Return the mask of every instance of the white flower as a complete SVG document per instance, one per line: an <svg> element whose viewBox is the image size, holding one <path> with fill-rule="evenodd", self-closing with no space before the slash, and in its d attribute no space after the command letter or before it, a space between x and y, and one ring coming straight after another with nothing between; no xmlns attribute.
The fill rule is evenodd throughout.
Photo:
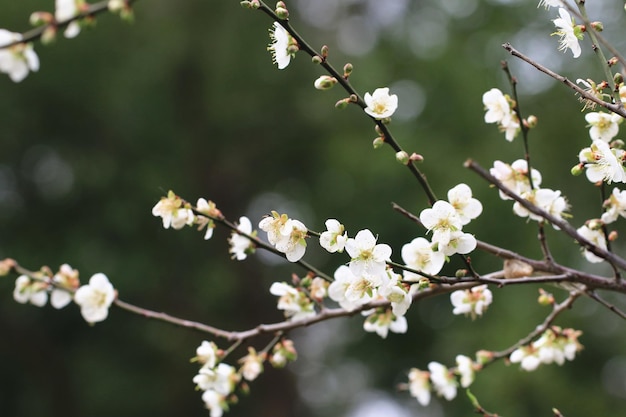
<svg viewBox="0 0 626 417"><path fill-rule="evenodd" d="M547 9L551 7L561 7L564 5L563 4L562 0L540 0L540 1L537 7L543 6Z"/></svg>
<svg viewBox="0 0 626 417"><path fill-rule="evenodd" d="M608 143L619 133L619 125L622 121L622 117L614 113L596 112L590 112L585 115L585 119L589 124L590 129L589 133L592 140L601 140Z"/></svg>
<svg viewBox="0 0 626 417"><path fill-rule="evenodd" d="M9 47L0 49L0 72L8 74L13 82L20 82L28 75L29 71L37 72L39 68L39 61L38 57L34 51L32 44L19 43ZM12 43L22 41L22 34L10 32L4 29L0 29L0 47Z"/></svg>
<svg viewBox="0 0 626 417"><path fill-rule="evenodd" d="M221 217L221 212L217 209L216 204L212 201L208 201L203 198L198 198L196 205L196 210L201 213L207 216L198 215L200 216L194 216L193 221L200 226L198 226L198 230L202 230L202 228L206 227L206 230L204 238L206 240L210 239L213 235L215 227L215 221L210 217ZM192 217L194 212L191 212Z"/></svg>
<svg viewBox="0 0 626 417"><path fill-rule="evenodd" d="M473 383L475 376L474 362L468 357L463 355L457 355L456 359L457 367L457 373L461 376L460 381L463 388L469 387Z"/></svg>
<svg viewBox="0 0 626 417"><path fill-rule="evenodd" d="M478 217L482 213L483 207L479 200L473 198L471 189L468 185L461 183L449 190L447 194L449 203L454 207L461 222L464 225L468 224L472 220Z"/></svg>
<svg viewBox="0 0 626 417"><path fill-rule="evenodd" d="M451 372L442 364L435 362L431 362L427 365L430 372L430 378L434 389L438 395L442 396L447 400L451 400L455 398L457 393L457 383Z"/></svg>
<svg viewBox="0 0 626 417"><path fill-rule="evenodd" d="M559 219L562 219L563 214L569 207L565 199L559 190L554 190L542 188L522 193L522 197L537 207L543 210L549 214ZM520 217L528 217L536 221L542 221L543 217L529 211L518 202L516 202L513 207L513 211Z"/></svg>
<svg viewBox="0 0 626 417"><path fill-rule="evenodd" d="M205 390L202 395L202 399L207 409L210 410L210 417L223 417L224 408L226 408L226 404L225 397L213 390Z"/></svg>
<svg viewBox="0 0 626 417"><path fill-rule="evenodd" d="M273 210L272 216L265 217L259 224L260 229L267 232L269 242L279 251L285 254L287 259L291 262L296 262L304 256L306 248L306 243L305 239L307 235L308 230L304 224L297 220L291 219L285 214L280 215Z"/></svg>
<svg viewBox="0 0 626 417"><path fill-rule="evenodd" d="M602 249L606 250L607 248L605 235L601 229L591 229L586 224L577 229L578 234L588 240L595 245ZM584 255L587 260L592 263L599 263L604 261L604 259L598 256L587 250L584 250Z"/></svg>
<svg viewBox="0 0 626 417"><path fill-rule="evenodd" d="M244 378L248 381L252 381L256 379L261 372L263 372L263 357L257 354L256 350L252 347L248 347L248 354L238 362L242 363L241 369L241 373Z"/></svg>
<svg viewBox="0 0 626 417"><path fill-rule="evenodd" d="M348 266L342 265L334 272L334 281L328 286L328 294L331 299L339 304L344 310L351 311L371 300L371 296L360 298L352 298L348 299L346 295L350 287L357 281L357 277L352 272Z"/></svg>
<svg viewBox="0 0 626 417"><path fill-rule="evenodd" d="M379 295L391 302L392 312L395 316L404 316L412 303L412 299L411 295L407 289L402 283L402 275L391 272L396 278L395 283L379 289Z"/></svg>
<svg viewBox="0 0 626 417"><path fill-rule="evenodd" d="M368 332L376 332L381 338L386 338L390 330L395 333L406 333L408 326L406 318L403 316L396 316L389 309L381 313L377 312L370 314L364 322L364 330ZM372 313L370 312L364 312L363 314Z"/></svg>
<svg viewBox="0 0 626 417"><path fill-rule="evenodd" d="M425 273L431 275L437 275L441 270L445 261L445 255L440 251L433 251L431 242L421 236L412 240L410 243L403 245L401 252L401 256L405 264L411 268ZM422 276L405 270L404 274L407 280L420 279Z"/></svg>
<svg viewBox="0 0 626 417"><path fill-rule="evenodd" d="M195 359L204 366L210 368L214 368L216 364L217 360L217 354L218 348L214 342L203 341L200 346L196 350L196 355Z"/></svg>
<svg viewBox="0 0 626 417"><path fill-rule="evenodd" d="M536 351L531 347L520 347L511 353L509 359L511 363L520 363L521 368L526 371L534 371L541 363Z"/></svg>
<svg viewBox="0 0 626 417"><path fill-rule="evenodd" d="M59 22L64 22L74 17L80 13L80 7L84 4L83 0L55 0L55 19ZM72 38L76 36L80 33L80 26L77 21L72 21L66 28L64 35L67 38Z"/></svg>
<svg viewBox="0 0 626 417"><path fill-rule="evenodd" d="M230 246L229 251L232 255L232 257L238 260L244 260L249 252L254 249L254 244L250 239L233 231L229 239ZM237 226L237 230L248 235L253 235L252 226L250 221L247 217L243 216L239 220L239 225Z"/></svg>
<svg viewBox="0 0 626 417"><path fill-rule="evenodd" d="M196 383L197 387L203 391L212 390L223 396L229 395L233 390L236 382L238 382L239 378L234 367L231 366L222 362L218 364L215 368L203 367L199 370L198 374L193 378L193 382Z"/></svg>
<svg viewBox="0 0 626 417"><path fill-rule="evenodd" d="M79 272L67 264L62 264L58 273L53 276L53 283L60 286L63 288L54 288L50 296L50 303L54 308L59 309L63 308L72 301L72 294L68 291L77 288L79 284Z"/></svg>
<svg viewBox="0 0 626 417"><path fill-rule="evenodd" d="M44 306L48 299L47 288L47 284L41 281L31 280L27 275L20 275L15 282L15 288L13 294L14 299L19 303L24 304L29 302L34 305L40 307Z"/></svg>
<svg viewBox="0 0 626 417"><path fill-rule="evenodd" d="M559 43L560 41L559 50L564 51L570 48L575 59L581 55L581 48L578 42L582 35L576 35L581 31L576 27L575 22L565 8L559 8L559 12L560 18L554 19L553 22L557 29L557 31L552 34L560 36Z"/></svg>
<svg viewBox="0 0 626 417"><path fill-rule="evenodd" d="M527 161L523 159L518 159L510 165L497 160L494 163L494 167L490 169L490 174L500 181L504 186L519 195L521 195L525 192L530 191L530 183L528 177L528 168ZM536 169L532 169L532 175L533 185L536 189L541 184L542 178L540 173ZM512 199L501 191L499 193L501 198L504 200Z"/></svg>
<svg viewBox="0 0 626 417"><path fill-rule="evenodd" d="M344 231L344 225L335 219L328 219L325 223L327 230L320 235L320 245L330 253L343 252L348 238L347 232Z"/></svg>
<svg viewBox="0 0 626 417"><path fill-rule="evenodd" d="M431 396L429 378L430 374L426 371L422 371L416 368L412 368L409 373L408 377L409 381L409 391L411 396L417 399L417 400L422 406L426 406L430 403Z"/></svg>
<svg viewBox="0 0 626 417"><path fill-rule="evenodd" d="M292 37L278 22L274 22L273 29L270 29L270 37L272 42L267 49L272 53L273 62L277 64L279 69L283 69L288 66L292 57L295 56L295 52L297 48L295 41Z"/></svg>
<svg viewBox="0 0 626 417"><path fill-rule="evenodd" d="M585 172L588 180L594 183L601 181L607 181L607 183L616 182L626 182L626 174L621 162L621 155L619 160L615 153L623 154L623 151L618 149L611 149L607 143L601 140L594 140L590 148L583 149L579 154L579 159L581 163L585 164Z"/></svg>
<svg viewBox="0 0 626 417"><path fill-rule="evenodd" d="M602 204L608 209L602 215L601 220L606 224L612 223L617 220L618 216L626 217L626 190L621 192L618 188L614 188L612 193L608 199Z"/></svg>
<svg viewBox="0 0 626 417"><path fill-rule="evenodd" d="M283 282L282 283L274 282L270 288L270 293L279 297L277 308L284 311L286 317L294 321L302 320L316 315L313 303L306 295L306 294Z"/></svg>
<svg viewBox="0 0 626 417"><path fill-rule="evenodd" d="M492 302L492 293L487 287L487 285L481 285L470 288L472 289L454 291L451 295L451 302L454 307L453 314L457 315L460 314L471 315L472 317L481 316L483 313Z"/></svg>
<svg viewBox="0 0 626 417"><path fill-rule="evenodd" d="M193 224L195 217L192 210L182 200L171 191L169 191L167 197L162 197L160 201L153 207L152 212L154 216L162 218L163 226L166 230L170 226L175 229L182 229L185 225L189 225Z"/></svg>
<svg viewBox="0 0 626 417"><path fill-rule="evenodd" d="M449 241L445 244L440 243L438 249L446 256L450 256L457 253L462 254L467 254L473 251L477 247L477 242L474 236L470 234L459 231L451 232Z"/></svg>
<svg viewBox="0 0 626 417"><path fill-rule="evenodd" d="M500 130L505 132L505 139L512 142L519 130L520 126L517 114L512 110L508 99L498 88L492 88L492 89L483 94L482 100L487 111L485 114L484 119L486 123L497 123Z"/></svg>
<svg viewBox="0 0 626 417"><path fill-rule="evenodd" d="M364 100L367 107L364 109L367 114L376 119L379 120L391 117L398 107L398 98L396 94L389 95L389 88L378 88L371 95L367 91L364 96Z"/></svg>
<svg viewBox="0 0 626 417"><path fill-rule="evenodd" d="M81 286L74 295L74 300L81 308L81 313L84 319L90 323L100 322L106 319L108 315L108 310L111 304L114 300L116 296L116 291L105 275L101 273L97 273L90 278L88 285Z"/></svg>
<svg viewBox="0 0 626 417"><path fill-rule="evenodd" d="M365 229L358 232L356 236L347 240L345 248L346 252L350 255L351 259L349 266L355 276L362 276L367 274L379 277L386 275L385 271L386 267L386 261L390 260L392 250L390 246L386 244L376 244L376 239L370 230Z"/></svg>
<svg viewBox="0 0 626 417"><path fill-rule="evenodd" d="M424 227L433 232L432 241L434 243L438 243L442 245L446 245L450 242L451 234L452 232L461 230L463 224L455 209L450 203L440 200L435 202L431 208L424 209L420 214L420 220L424 226Z"/></svg>

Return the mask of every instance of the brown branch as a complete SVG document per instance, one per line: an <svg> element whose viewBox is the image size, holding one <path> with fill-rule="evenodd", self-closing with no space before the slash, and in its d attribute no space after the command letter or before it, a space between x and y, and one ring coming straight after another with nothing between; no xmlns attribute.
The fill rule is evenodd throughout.
<svg viewBox="0 0 626 417"><path fill-rule="evenodd" d="M614 113L626 118L626 110L620 101L619 103L615 104L604 101L589 93L565 77L553 71L531 59L514 48L509 42L502 45L504 49L508 51L512 55L528 63L540 71L561 82L578 93L582 97L599 105Z"/></svg>

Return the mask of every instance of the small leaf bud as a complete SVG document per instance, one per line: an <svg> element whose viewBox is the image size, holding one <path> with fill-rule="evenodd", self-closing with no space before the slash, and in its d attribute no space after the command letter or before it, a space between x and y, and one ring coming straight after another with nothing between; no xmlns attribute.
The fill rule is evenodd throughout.
<svg viewBox="0 0 626 417"><path fill-rule="evenodd" d="M618 237L618 232L615 230L614 230L609 233L608 238L609 241L615 241Z"/></svg>
<svg viewBox="0 0 626 417"><path fill-rule="evenodd" d="M380 135L380 136L384 136L384 134L380 128L380 126L379 125L375 125L375 129L376 133Z"/></svg>
<svg viewBox="0 0 626 417"><path fill-rule="evenodd" d="M353 94L351 94L350 97L350 101L355 103L358 102L358 98L357 95Z"/></svg>
<svg viewBox="0 0 626 417"><path fill-rule="evenodd" d="M404 151L399 151L401 152L397 152L395 156L397 161L402 164L404 165L408 165L410 159L408 153Z"/></svg>
<svg viewBox="0 0 626 417"><path fill-rule="evenodd" d="M458 278L462 278L466 276L468 271L465 269L459 269L455 271L455 277Z"/></svg>
<svg viewBox="0 0 626 417"><path fill-rule="evenodd" d="M346 63L344 66L343 70L344 72L344 78L348 78L351 74L353 70L353 65L350 63Z"/></svg>
<svg viewBox="0 0 626 417"><path fill-rule="evenodd" d="M327 75L323 75L316 79L314 83L314 87L319 90L328 90L332 88L337 82L337 79L333 77Z"/></svg>
<svg viewBox="0 0 626 417"><path fill-rule="evenodd" d="M603 30L603 26L602 22L596 21L592 22L591 21L591 26L594 30L598 32L602 32Z"/></svg>
<svg viewBox="0 0 626 417"><path fill-rule="evenodd" d="M418 289L421 290L429 288L431 283L430 284L430 280L428 278L422 277L418 282Z"/></svg>
<svg viewBox="0 0 626 417"><path fill-rule="evenodd" d="M383 146L385 142L384 137L378 137L374 139L373 144L373 148L376 149L377 149Z"/></svg>
<svg viewBox="0 0 626 417"><path fill-rule="evenodd" d="M538 123L538 119L536 116L532 115L531 115L526 118L526 123L525 123L528 128L531 129L536 127Z"/></svg>
<svg viewBox="0 0 626 417"><path fill-rule="evenodd" d="M573 176L578 176L582 174L584 170L584 166L581 162L581 164L578 164L571 168L571 171L570 171Z"/></svg>
<svg viewBox="0 0 626 417"><path fill-rule="evenodd" d="M322 57L318 55L314 55L312 58L312 62L315 64L321 64L323 62L323 58Z"/></svg>

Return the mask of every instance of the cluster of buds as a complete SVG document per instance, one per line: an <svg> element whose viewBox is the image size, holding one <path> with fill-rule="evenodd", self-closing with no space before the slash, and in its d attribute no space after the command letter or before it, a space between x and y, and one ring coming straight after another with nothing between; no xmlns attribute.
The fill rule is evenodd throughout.
<svg viewBox="0 0 626 417"><path fill-rule="evenodd" d="M556 363L561 366L566 360L572 361L578 351L582 350L582 345L577 341L582 332L569 328L563 329L557 326L553 326L546 330L540 338L528 345L520 347L511 353L509 359L511 363L520 363L522 370L531 371L537 369L540 364L547 364Z"/></svg>

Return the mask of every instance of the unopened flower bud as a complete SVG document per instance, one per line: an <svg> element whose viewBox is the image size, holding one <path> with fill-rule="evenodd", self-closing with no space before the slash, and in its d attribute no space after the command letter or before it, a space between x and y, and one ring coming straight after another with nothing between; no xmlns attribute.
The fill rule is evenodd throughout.
<svg viewBox="0 0 626 417"><path fill-rule="evenodd" d="M0 263L0 276L4 276L8 274L16 265L16 264L15 260L8 258L7 259L1 260Z"/></svg>
<svg viewBox="0 0 626 417"><path fill-rule="evenodd" d="M281 19L284 20L288 19L289 15L289 13L287 9L279 7L275 11L276 15Z"/></svg>
<svg viewBox="0 0 626 417"><path fill-rule="evenodd" d="M297 45L292 43L287 48L287 50L288 54L292 56L299 51L299 49Z"/></svg>
<svg viewBox="0 0 626 417"><path fill-rule="evenodd" d="M343 71L344 69L344 78L348 78L351 74L353 70L353 65L350 63L346 63L344 66Z"/></svg>
<svg viewBox="0 0 626 417"><path fill-rule="evenodd" d="M539 289L540 294L538 298L538 302L539 304L544 306L553 305L555 302L554 296L552 294L545 291L543 289Z"/></svg>
<svg viewBox="0 0 626 417"><path fill-rule="evenodd" d="M47 26L43 31L41 37L41 42L46 45L51 43L55 41L56 40L57 30L56 26Z"/></svg>
<svg viewBox="0 0 626 417"><path fill-rule="evenodd" d="M623 148L625 144L623 140L619 139L615 139L617 140L611 141L610 146L611 149L621 149Z"/></svg>
<svg viewBox="0 0 626 417"><path fill-rule="evenodd" d="M52 14L48 12L43 12L39 11L41 12L34 12L30 15L30 19L29 20L31 25L36 26L38 26L48 24L54 21L54 18Z"/></svg>
<svg viewBox="0 0 626 417"><path fill-rule="evenodd" d="M476 353L476 362L482 365L486 364L492 361L493 357L493 352L485 350L481 350L477 352Z"/></svg>
<svg viewBox="0 0 626 417"><path fill-rule="evenodd" d="M602 32L603 30L603 26L602 22L596 21L592 22L591 21L591 26L594 30L598 32Z"/></svg>
<svg viewBox="0 0 626 417"><path fill-rule="evenodd" d="M318 78L314 83L315 88L319 90L328 90L332 88L337 82L337 79L333 77L327 75L323 75Z"/></svg>
<svg viewBox="0 0 626 417"><path fill-rule="evenodd" d="M107 4L107 6L108 10L114 13L120 12L125 6L126 8L126 4L125 0L109 0ZM243 3L251 3L248 1L243 1L242 0L241 5L245 7Z"/></svg>
<svg viewBox="0 0 626 417"><path fill-rule="evenodd" d="M312 58L312 62L315 64L321 64L323 62L323 58L318 55L314 55Z"/></svg>
<svg viewBox="0 0 626 417"><path fill-rule="evenodd" d="M402 164L404 165L408 165L410 159L408 153L404 151L399 151L401 152L397 152L395 156L397 161Z"/></svg>
<svg viewBox="0 0 626 417"><path fill-rule="evenodd" d="M422 162L424 161L424 157L421 154L413 153L410 156L410 160L413 162Z"/></svg>
<svg viewBox="0 0 626 417"><path fill-rule="evenodd" d="M600 230L602 227L604 223L599 219L590 219L592 220L588 220L586 223L589 229L594 230Z"/></svg>
<svg viewBox="0 0 626 417"><path fill-rule="evenodd" d="M468 271L465 269L459 269L455 271L455 277L458 278L462 278L466 276Z"/></svg>
<svg viewBox="0 0 626 417"><path fill-rule="evenodd" d="M385 142L384 139L384 137L378 137L374 139L373 144L374 149L377 149L383 146Z"/></svg>
<svg viewBox="0 0 626 417"><path fill-rule="evenodd" d="M348 106L351 101L350 98L344 98L346 99L342 99L336 102L335 107L338 109L344 109Z"/></svg>
<svg viewBox="0 0 626 417"><path fill-rule="evenodd" d="M613 78L615 83L618 84L619 84L623 83L624 79L622 74L618 72L619 73L615 73ZM608 62L610 66L614 65L618 62L616 58L614 57L615 58L611 58Z"/></svg>
<svg viewBox="0 0 626 417"><path fill-rule="evenodd" d="M582 164L576 164L578 165L573 166L570 171L573 176L577 176L582 174L584 170L584 165Z"/></svg>
<svg viewBox="0 0 626 417"><path fill-rule="evenodd" d="M532 115L531 115L526 118L525 123L528 128L531 129L537 126L538 122L538 118L536 116Z"/></svg>
<svg viewBox="0 0 626 417"><path fill-rule="evenodd" d="M350 101L355 103L358 102L358 98L356 94L351 94L350 97Z"/></svg>
<svg viewBox="0 0 626 417"><path fill-rule="evenodd" d="M321 48L321 54L324 59L327 58L329 51L329 47L327 45L323 45Z"/></svg>
<svg viewBox="0 0 626 417"><path fill-rule="evenodd" d="M260 8L260 4L259 0L250 0L251 6L251 8L255 10Z"/></svg>
<svg viewBox="0 0 626 417"><path fill-rule="evenodd" d="M615 230L614 230L609 233L608 238L609 241L615 241L618 237L618 232Z"/></svg>

